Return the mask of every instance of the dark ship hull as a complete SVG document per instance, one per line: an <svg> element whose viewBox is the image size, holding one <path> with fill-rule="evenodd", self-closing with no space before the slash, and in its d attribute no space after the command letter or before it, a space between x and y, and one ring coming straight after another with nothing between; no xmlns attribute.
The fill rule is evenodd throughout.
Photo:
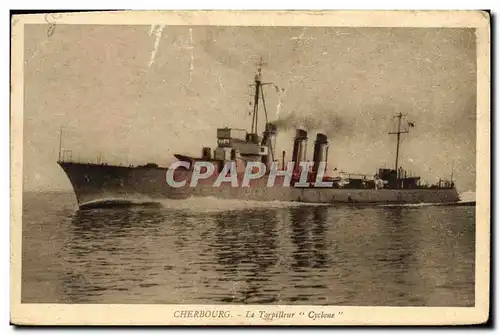
<svg viewBox="0 0 500 335"><path fill-rule="evenodd" d="M387 204L454 203L460 200L455 188L372 189L364 188L317 188L285 187L278 184L272 187L267 187L265 179L252 180L249 187L231 187L230 182L223 183L218 187L213 186L214 177L200 181L196 187L187 186L178 188L170 187L166 181L167 168L152 166L145 166L131 167L69 162L59 162L72 184L80 208L91 207L126 206L137 203L144 204L150 204L160 199L185 199L189 197L211 197L233 199L264 201L290 201L310 203L347 204ZM178 171L176 178L189 180L191 171Z"/></svg>

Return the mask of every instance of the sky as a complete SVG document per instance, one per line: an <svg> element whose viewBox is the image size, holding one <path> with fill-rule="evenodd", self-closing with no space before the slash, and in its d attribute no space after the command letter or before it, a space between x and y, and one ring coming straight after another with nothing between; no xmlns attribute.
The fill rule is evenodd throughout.
<svg viewBox="0 0 500 335"><path fill-rule="evenodd" d="M175 153L200 155L202 146L216 147L216 131L217 127L251 128L252 83L260 57L267 63L262 70L264 82L274 82L280 88L266 87L265 98L270 121L295 119L294 126L305 126L309 133L308 156L311 160L315 134L322 131L330 137L329 168L350 172L373 174L378 167L394 167L396 139L387 133L395 130L395 114L401 112L405 115L403 126L412 121L416 126L401 138L400 165L432 184L440 178L449 178L452 170L458 190L475 190L476 128L476 56L475 33L473 29L437 28L274 27L61 25L48 35L48 25L26 25L24 56L24 190L71 190L70 182L58 165L59 129L63 126L63 149L71 150L73 159L95 162L99 156L107 163L140 164L151 162L165 165L172 161ZM294 127L283 127L278 134L276 152L286 150L288 159L291 155ZM264 117L260 115L260 130L264 129Z"/></svg>

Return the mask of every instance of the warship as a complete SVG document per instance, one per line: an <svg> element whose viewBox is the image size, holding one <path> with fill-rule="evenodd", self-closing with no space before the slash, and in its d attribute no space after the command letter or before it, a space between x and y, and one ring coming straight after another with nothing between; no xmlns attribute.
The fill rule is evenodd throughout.
<svg viewBox="0 0 500 335"><path fill-rule="evenodd" d="M306 158L308 131L297 127L293 143L291 161L286 161L285 150L279 157L275 151L278 126L268 120L263 87L275 84L262 82L262 68L260 63L254 80L252 124L250 130L224 127L217 129L217 144L216 148L202 147L200 156L174 154L177 164L162 167L155 163L133 166L114 165L101 162L92 163L73 161L71 151L62 149L62 127L60 137L58 163L70 180L80 208L105 207L151 202L161 199L185 199L191 197L208 197L264 201L283 201L336 204L454 204L460 201L452 175L450 180L442 180L432 185L423 184L420 177L411 175L399 165L401 135L407 133L414 124L409 122L407 128L402 127L402 113L397 114L397 131L388 133L396 136L396 157L393 169L380 168L372 175L341 173L334 176L324 174L328 161L329 142L327 134L316 133L312 162L308 162ZM246 167L260 163L266 168L262 175L244 183ZM214 168L211 174L199 177L200 169L196 170L199 162L210 163ZM222 174L227 174L228 162L235 170L235 178L216 184ZM259 134L259 108L262 104L265 120L265 129ZM269 185L270 174L275 182ZM175 185L168 181L168 176L175 181Z"/></svg>

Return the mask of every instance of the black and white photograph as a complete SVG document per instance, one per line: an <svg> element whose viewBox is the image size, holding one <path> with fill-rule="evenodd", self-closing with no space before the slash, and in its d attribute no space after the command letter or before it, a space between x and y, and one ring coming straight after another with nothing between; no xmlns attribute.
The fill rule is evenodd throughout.
<svg viewBox="0 0 500 335"><path fill-rule="evenodd" d="M163 12L51 13L14 16L12 22L11 135L12 164L12 266L13 320L26 324L99 324L127 322L132 324L279 325L445 324L476 323L488 319L489 297L490 190L489 13L480 11L444 12ZM103 315L104 308L117 305L113 315Z"/></svg>

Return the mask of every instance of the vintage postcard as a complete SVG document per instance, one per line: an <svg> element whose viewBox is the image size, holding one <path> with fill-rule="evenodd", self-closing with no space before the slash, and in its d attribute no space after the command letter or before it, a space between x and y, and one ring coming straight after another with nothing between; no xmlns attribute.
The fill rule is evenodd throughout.
<svg viewBox="0 0 500 335"><path fill-rule="evenodd" d="M133 11L20 15L12 18L11 199L11 322L20 325L436 325L484 323L489 319L490 233L490 17L486 11L265 11Z"/></svg>

